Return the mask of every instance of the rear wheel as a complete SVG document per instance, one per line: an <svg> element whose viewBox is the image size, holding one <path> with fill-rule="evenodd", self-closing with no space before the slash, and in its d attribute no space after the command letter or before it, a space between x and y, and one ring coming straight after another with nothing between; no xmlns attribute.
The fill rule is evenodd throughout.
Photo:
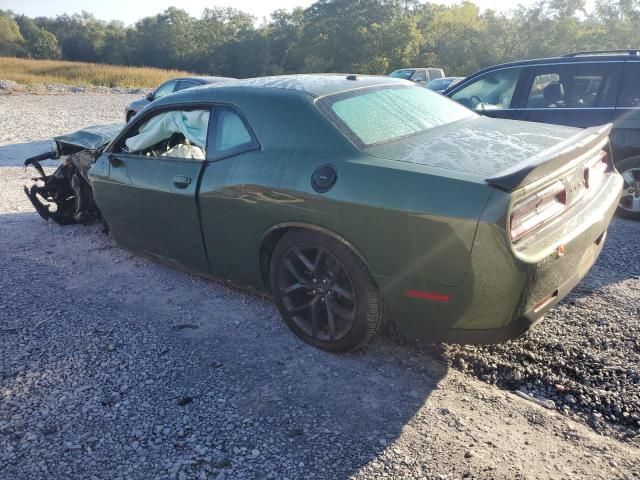
<svg viewBox="0 0 640 480"><path fill-rule="evenodd" d="M618 214L623 217L636 220L640 220L640 157L628 158L616 163L616 167L622 176L624 181L624 185L618 208Z"/></svg>
<svg viewBox="0 0 640 480"><path fill-rule="evenodd" d="M328 351L341 352L356 350L365 346L379 331L383 321L384 307L377 288L365 265L346 245L327 235L306 230L294 230L284 235L275 248L270 264L270 283L273 295L284 320L295 333L309 344Z"/></svg>

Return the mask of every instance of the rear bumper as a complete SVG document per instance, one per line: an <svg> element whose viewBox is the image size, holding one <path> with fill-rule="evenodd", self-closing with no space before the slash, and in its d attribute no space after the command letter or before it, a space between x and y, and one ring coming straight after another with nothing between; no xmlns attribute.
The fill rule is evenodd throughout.
<svg viewBox="0 0 640 480"><path fill-rule="evenodd" d="M551 290L536 303L528 305L528 309L524 311L510 323L500 328L474 329L465 329L453 328L443 333L439 340L445 342L467 344L490 344L499 343L519 337L532 327L537 322L543 319L544 315L570 293L583 278L596 261L603 247L607 232L605 230L584 253L577 269L565 282L559 285L554 289L555 284L551 283L546 287ZM532 291L523 292L525 298L532 297Z"/></svg>
<svg viewBox="0 0 640 480"><path fill-rule="evenodd" d="M426 340L476 344L501 342L517 337L525 332L568 294L586 274L595 262L603 246L608 226L615 212L622 185L621 176L614 174L596 198L567 222L567 235L557 238L544 255L528 261L515 255L506 239L503 219L481 219L466 273L462 283L454 287L420 284L381 277L376 277L393 321L406 336ZM412 290L433 292L440 301L408 297L406 293Z"/></svg>

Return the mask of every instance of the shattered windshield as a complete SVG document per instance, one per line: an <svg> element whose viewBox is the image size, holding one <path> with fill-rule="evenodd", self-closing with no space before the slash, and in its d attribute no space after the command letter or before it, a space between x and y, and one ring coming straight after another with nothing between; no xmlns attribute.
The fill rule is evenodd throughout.
<svg viewBox="0 0 640 480"><path fill-rule="evenodd" d="M353 90L321 98L317 104L328 118L351 140L362 149L421 133L441 125L476 116L474 113L449 99L422 87L407 85L386 85L376 87Z"/></svg>

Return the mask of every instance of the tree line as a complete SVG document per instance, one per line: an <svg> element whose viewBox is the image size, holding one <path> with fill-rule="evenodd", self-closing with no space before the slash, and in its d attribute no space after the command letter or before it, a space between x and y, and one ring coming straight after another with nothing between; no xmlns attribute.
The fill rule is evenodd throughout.
<svg viewBox="0 0 640 480"><path fill-rule="evenodd" d="M640 47L640 0L597 0L588 12L584 0L542 0L530 7L519 6L506 13L480 9L470 1L450 6L411 0L319 0L306 9L277 10L260 22L251 14L232 8L206 8L198 19L181 9L172 7L161 13L143 18L129 27L118 21L101 21L89 13L31 18L0 9L0 55L42 59L53 59L178 69L213 75L244 77L303 72L349 72L385 74L394 69L410 66L441 66L449 75L466 75L486 66L511 60L559 55L570 51Z"/></svg>

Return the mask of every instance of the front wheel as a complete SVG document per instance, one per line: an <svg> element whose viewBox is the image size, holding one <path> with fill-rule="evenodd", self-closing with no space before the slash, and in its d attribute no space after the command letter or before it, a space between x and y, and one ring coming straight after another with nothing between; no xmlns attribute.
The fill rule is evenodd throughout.
<svg viewBox="0 0 640 480"><path fill-rule="evenodd" d="M617 211L620 216L631 219L640 221L640 157L628 158L616 163L616 167L622 176L624 181L624 186Z"/></svg>
<svg viewBox="0 0 640 480"><path fill-rule="evenodd" d="M332 352L343 352L356 350L365 346L380 330L384 316L384 306L375 283L363 262L343 243L327 235L307 230L294 230L284 235L275 248L270 264L270 282L272 293L283 318L289 327L302 339L313 346Z"/></svg>

